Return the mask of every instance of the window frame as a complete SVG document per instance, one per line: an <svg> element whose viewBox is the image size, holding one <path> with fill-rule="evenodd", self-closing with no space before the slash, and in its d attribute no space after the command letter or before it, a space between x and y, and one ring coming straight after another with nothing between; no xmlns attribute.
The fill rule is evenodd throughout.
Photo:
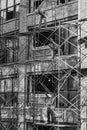
<svg viewBox="0 0 87 130"><path fill-rule="evenodd" d="M12 60L11 59L7 59L7 62L15 62L18 61L18 50L19 50L19 42L18 39L15 39L15 38L8 38L8 39L6 39L6 41L8 40L11 40L12 41L12 47L8 47L11 48L13 51L12 51ZM11 51L9 50L9 53L11 53ZM16 45L16 43L18 44ZM6 42L7 45L7 42ZM17 51L17 53L16 52ZM17 55L16 54L17 54ZM11 58L11 57L10 58ZM10 60L10 61L9 60Z"/></svg>
<svg viewBox="0 0 87 130"><path fill-rule="evenodd" d="M69 77L65 83L64 84L63 88L61 88L60 92L63 96L67 98L68 101L71 101L72 99L72 102L75 102L77 98L74 100L73 101L74 97L71 97L73 96L69 94L74 94L76 96L79 89L78 86L78 81L74 80L76 79L75 76L78 77L76 73L72 73L72 76L74 77ZM36 92L35 88L38 81L43 79L41 78L36 80L36 83L35 80L32 80L32 78L34 76L34 78L36 77L33 75L31 74L30 73L27 77L27 89L26 87L27 91L27 104L28 106L31 101L32 95L32 94L41 95L39 94L44 94L45 95L46 90L42 92L43 91ZM66 104L66 105L63 103L63 99L61 99L60 103L60 107L67 107L67 105L71 105L67 103ZM49 79L54 81L51 82L57 83L53 85L56 85L58 86L58 81L57 80L59 79L56 79L58 77L55 77L55 81L53 79ZM58 107L58 98L56 98L55 101L55 107ZM52 73L48 73L50 74L46 74L46 76L50 76L48 75L52 76ZM71 80L73 84L72 83L72 87L70 87L70 84ZM42 74L37 74L36 76L41 75L42 77ZM52 90L51 93L48 94L53 94L54 93ZM61 73L61 76L63 76L63 73ZM57 72L56 75L54 76L57 76ZM33 90L34 87L34 92ZM56 90L55 87L54 89ZM35 84L35 86L33 85ZM75 86L76 84L76 88ZM33 83L34 81L34 84ZM55 92L56 94L56 91Z"/></svg>
<svg viewBox="0 0 87 130"><path fill-rule="evenodd" d="M5 14L1 12L6 12L6 16L4 17L4 15L0 17L4 18L3 17L5 18L3 19L5 20L1 20L1 23L3 23L3 21L6 21L12 19L16 17L16 7L19 6L20 2L18 3L16 3L16 0L13 0L13 5L12 5L8 7L8 0L6 0L6 8L1 8L0 12L0 16L2 14ZM12 16L9 18L8 16L7 18L9 11L10 13L13 12ZM8 10L10 9L13 8L13 10L11 11Z"/></svg>
<svg viewBox="0 0 87 130"><path fill-rule="evenodd" d="M51 46L52 47L51 49L54 51L54 53L58 54L58 49L56 49L55 47L53 47L53 45L51 45L51 41L50 41L50 38L53 39L53 40L56 44L59 45L59 30L56 30L56 32L55 32L55 29L54 30L49 30L49 31L47 30L47 31L41 31L41 32L37 32L36 34L33 34L33 38L32 39L33 39L33 47L35 49L37 48L38 49L38 48L46 47L46 46ZM60 48L62 50L60 51L60 55L66 55L66 51L68 52L68 50L66 49L66 45L65 44L62 45L62 44L65 40L64 39L65 39L65 29L64 28L61 28L61 37L60 37L60 45L62 45ZM54 48L53 50L52 48ZM67 50L65 51L65 49ZM47 32L47 35L46 35ZM62 32L64 32L62 33ZM44 39L46 39L44 40Z"/></svg>
<svg viewBox="0 0 87 130"><path fill-rule="evenodd" d="M10 37L5 37L4 41L3 41L7 48L8 47L8 49L5 48L1 43L1 49L2 51L1 51L1 58L3 59L0 61L0 64L5 64L5 63L12 63L12 62L17 62L19 58L18 58L18 52L19 52L19 39L16 38L14 38L14 35L11 35ZM10 49L8 50L8 49ZM12 44L12 45L11 45Z"/></svg>
<svg viewBox="0 0 87 130"><path fill-rule="evenodd" d="M36 8L37 10L38 6L45 0L29 0L29 13L33 13L31 12L35 11ZM38 3L37 7L34 6L36 6L35 2L39 2Z"/></svg>
<svg viewBox="0 0 87 130"><path fill-rule="evenodd" d="M1 100L2 98L1 99L2 95L3 97L6 101L4 102L3 100L1 103L2 108L4 105L4 107L11 106L17 106L18 104L18 93L19 92L15 91L14 86L15 88L14 80L18 80L17 75L14 76L8 77L6 77L2 78L1 81L1 86L0 90L1 88L0 96L1 94L0 98ZM11 86L10 87L10 91L8 87L8 90L7 87L9 84L8 84L9 82ZM3 90L2 88L3 86ZM13 98L13 99L12 100L12 98ZM8 99L9 99L9 100L8 101ZM10 99L11 99L11 100L10 101ZM7 102L7 103L6 104L6 102Z"/></svg>

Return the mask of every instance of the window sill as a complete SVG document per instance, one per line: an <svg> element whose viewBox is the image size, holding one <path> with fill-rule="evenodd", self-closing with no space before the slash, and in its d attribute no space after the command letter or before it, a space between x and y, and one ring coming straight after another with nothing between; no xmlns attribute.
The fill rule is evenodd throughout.
<svg viewBox="0 0 87 130"><path fill-rule="evenodd" d="M18 20L18 18L14 18L7 20L1 23L2 24L6 24L16 20Z"/></svg>

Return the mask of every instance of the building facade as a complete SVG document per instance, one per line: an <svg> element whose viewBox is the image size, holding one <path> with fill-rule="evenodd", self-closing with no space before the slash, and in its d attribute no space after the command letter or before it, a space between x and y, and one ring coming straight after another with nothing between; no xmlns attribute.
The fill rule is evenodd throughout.
<svg viewBox="0 0 87 130"><path fill-rule="evenodd" d="M80 1L82 0L0 0L0 130L50 130L48 129L56 130L54 129L63 130L87 130L87 92L86 88L87 80L87 42L87 21L86 10L87 4L86 0Z"/></svg>

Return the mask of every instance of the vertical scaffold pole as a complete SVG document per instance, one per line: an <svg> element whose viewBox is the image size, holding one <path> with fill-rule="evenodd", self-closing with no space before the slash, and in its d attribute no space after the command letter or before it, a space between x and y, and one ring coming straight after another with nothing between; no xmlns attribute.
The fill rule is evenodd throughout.
<svg viewBox="0 0 87 130"><path fill-rule="evenodd" d="M60 99L60 70L59 66L60 62L59 64L60 60L58 63L58 82L59 80L58 85L58 118L59 116L59 112L60 110L59 111L60 103L59 105ZM61 29L60 20L59 22L59 39L58 43L59 41L58 52L58 59L60 59L60 33ZM58 120L58 130L59 128L59 118Z"/></svg>

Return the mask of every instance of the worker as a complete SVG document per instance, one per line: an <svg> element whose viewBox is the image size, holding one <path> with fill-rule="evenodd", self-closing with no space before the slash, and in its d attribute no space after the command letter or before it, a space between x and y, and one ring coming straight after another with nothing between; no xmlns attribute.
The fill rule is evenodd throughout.
<svg viewBox="0 0 87 130"><path fill-rule="evenodd" d="M54 116L53 107L50 103L47 108L47 119L48 123L52 123L50 122L54 123L55 121Z"/></svg>
<svg viewBox="0 0 87 130"><path fill-rule="evenodd" d="M50 40L53 45L55 49L58 49L59 46L51 37Z"/></svg>
<svg viewBox="0 0 87 130"><path fill-rule="evenodd" d="M54 57L58 52L58 46L51 37L50 39L51 43L50 42L49 47L53 50L53 54L52 58L54 58Z"/></svg>
<svg viewBox="0 0 87 130"><path fill-rule="evenodd" d="M36 13L40 15L39 27L40 26L41 26L42 21L44 18L45 25L46 27L46 19L45 12L40 10L41 9L38 9L34 11L36 12Z"/></svg>
<svg viewBox="0 0 87 130"><path fill-rule="evenodd" d="M49 46L53 51L53 57L51 58L54 58L56 54L58 54L59 45L51 38L50 37L51 44L50 42ZM60 46L60 55L62 55L62 50Z"/></svg>

